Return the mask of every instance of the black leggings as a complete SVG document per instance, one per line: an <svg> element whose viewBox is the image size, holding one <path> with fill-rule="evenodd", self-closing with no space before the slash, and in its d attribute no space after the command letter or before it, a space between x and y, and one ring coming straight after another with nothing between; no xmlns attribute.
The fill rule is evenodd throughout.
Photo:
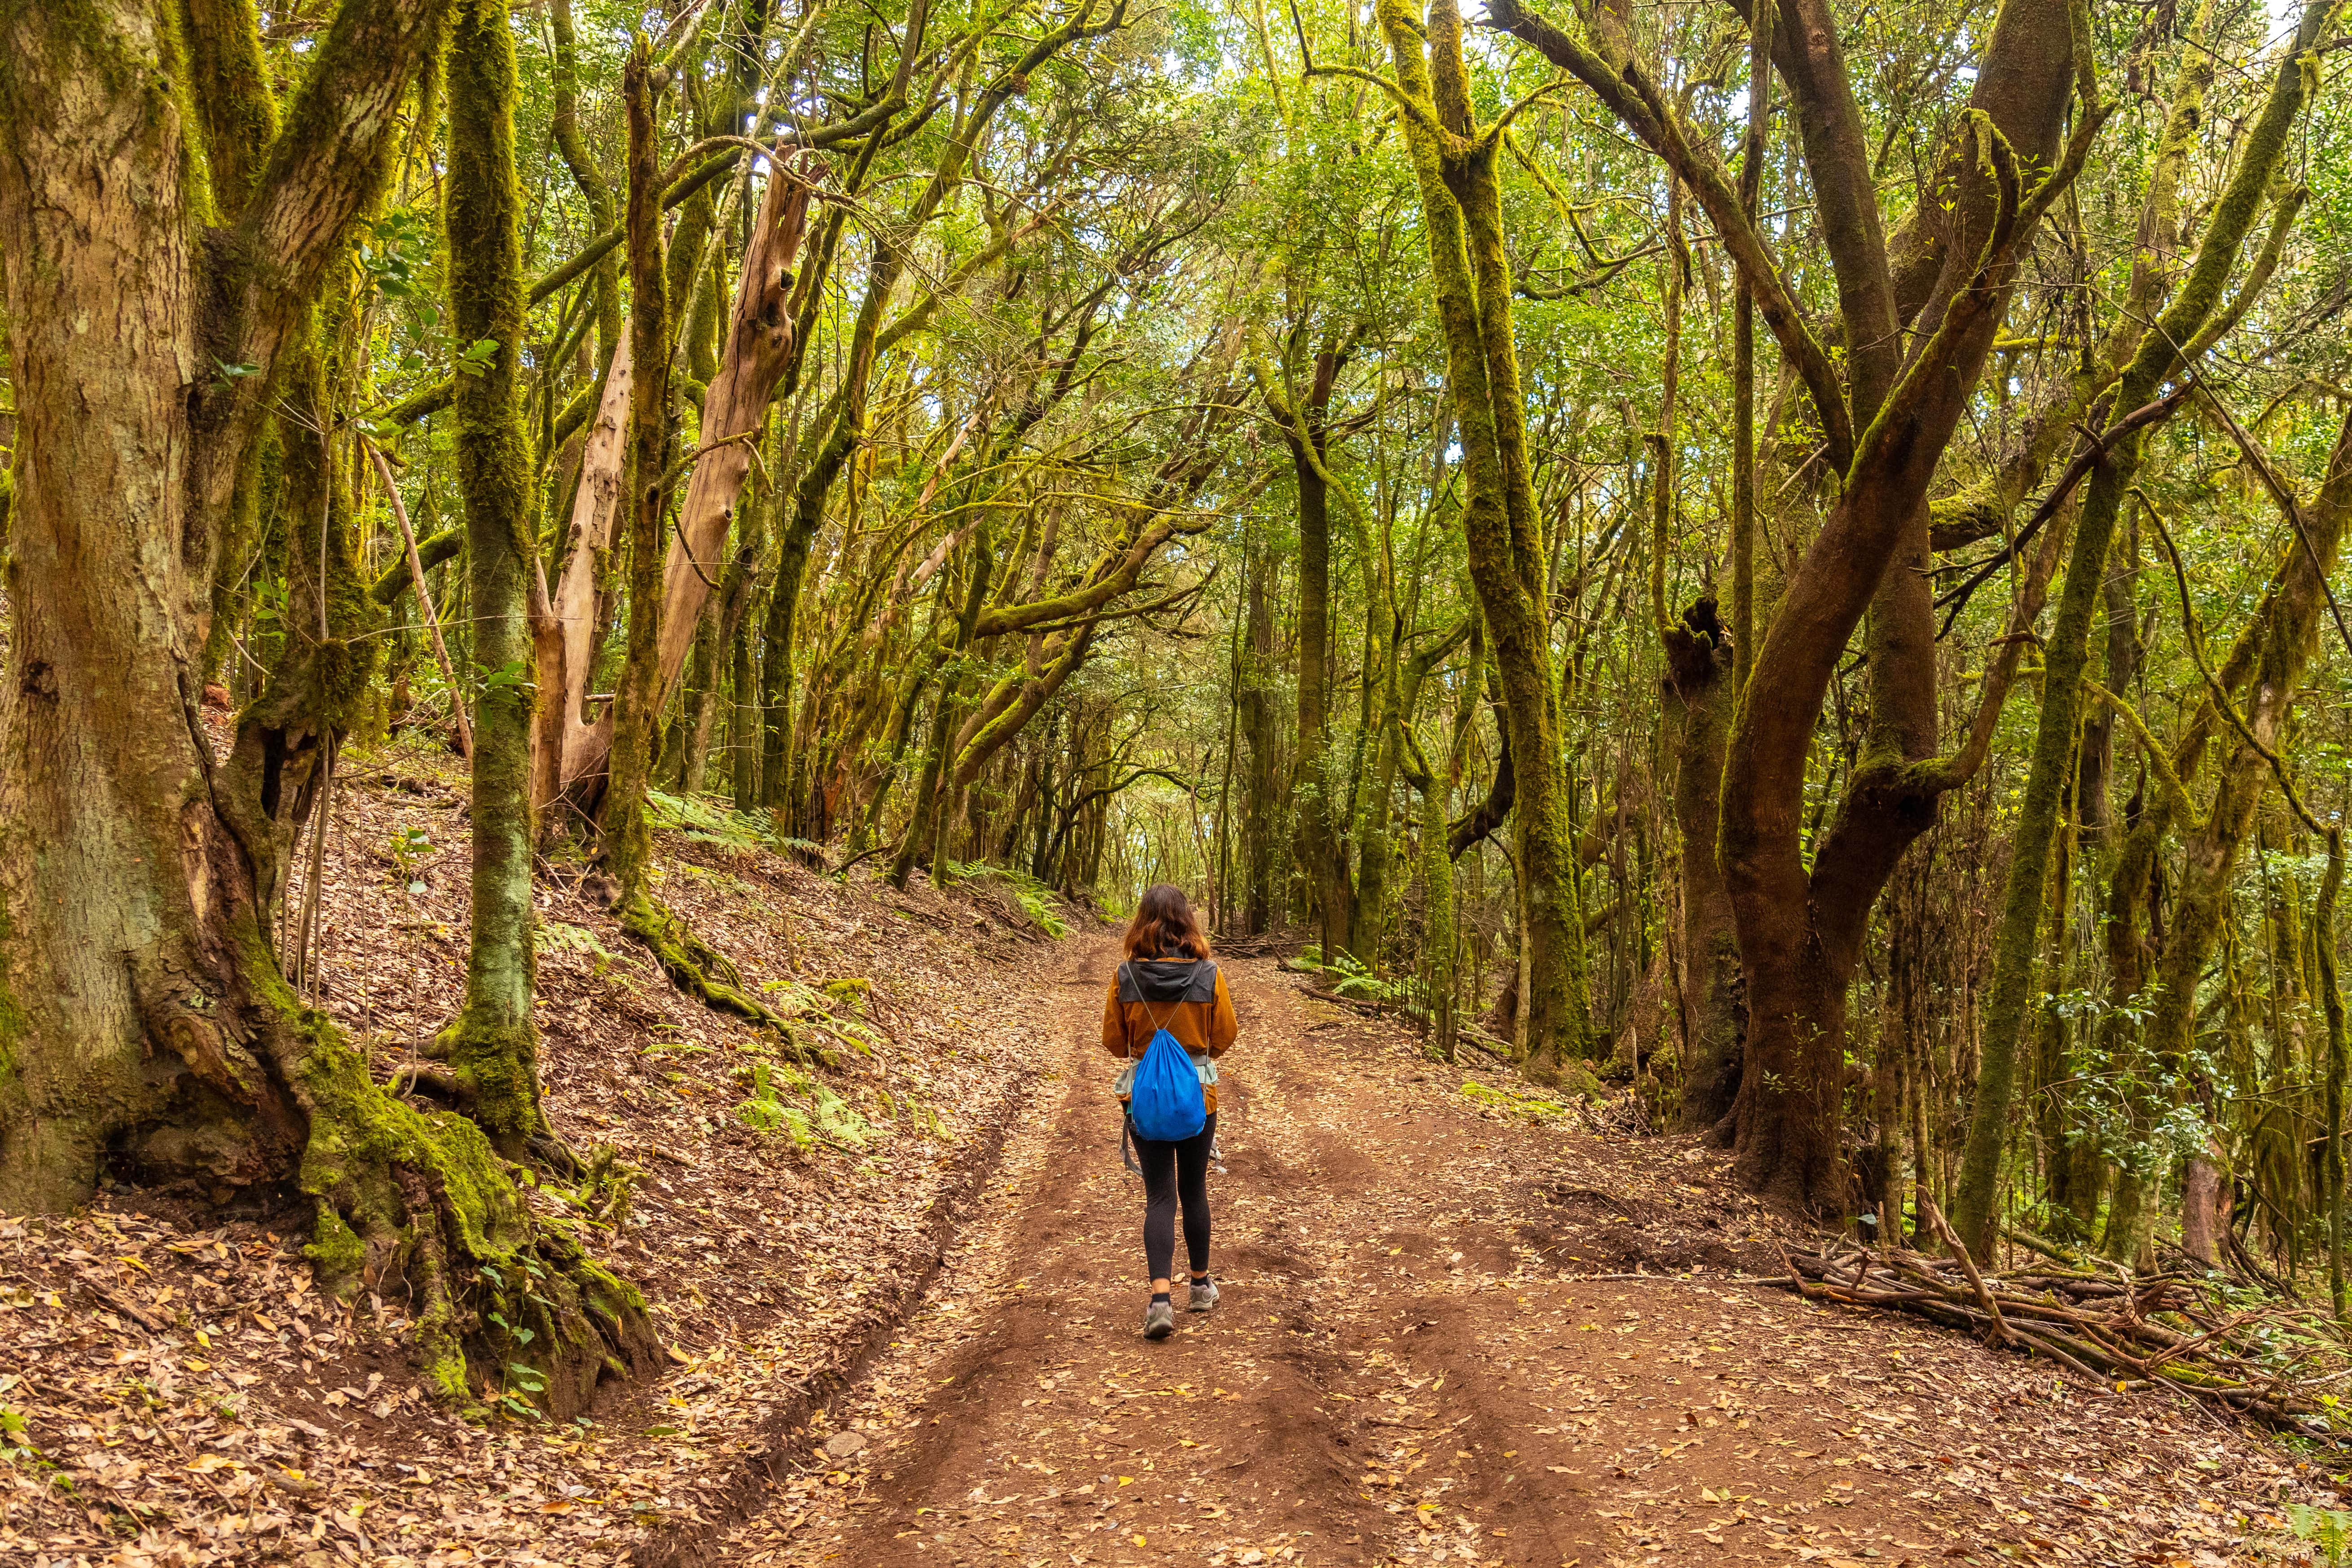
<svg viewBox="0 0 2352 1568"><path fill-rule="evenodd" d="M1187 1249L1192 1270L1197 1274L1208 1270L1211 1221L1205 1177L1216 1128L1216 1115L1211 1112L1201 1132L1181 1142L1160 1142L1136 1135L1132 1141L1144 1178L1148 1194L1144 1233L1150 1279L1171 1278L1175 1216L1181 1194Z"/></svg>

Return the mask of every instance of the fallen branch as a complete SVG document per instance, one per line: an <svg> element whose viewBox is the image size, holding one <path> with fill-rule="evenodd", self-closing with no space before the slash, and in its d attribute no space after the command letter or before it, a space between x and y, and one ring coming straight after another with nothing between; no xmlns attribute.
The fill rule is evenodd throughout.
<svg viewBox="0 0 2352 1568"><path fill-rule="evenodd" d="M1932 1226L1956 1258L1983 1309L1991 1321L1995 1337L2003 1342L2012 1342L2012 1337L2001 1316L2000 1310L1965 1245L1949 1226L1940 1210L1923 1190L1916 1194L1916 1204L1925 1213Z"/></svg>
<svg viewBox="0 0 2352 1568"><path fill-rule="evenodd" d="M2333 1439L2326 1387L2352 1375L2352 1366L2326 1316L2291 1300L2243 1310L2202 1272L2167 1274L2129 1281L2049 1269L1989 1274L1976 1265L1932 1203L1922 1200L1921 1220L1954 1250L1951 1258L1932 1258L1899 1247L1882 1251L1829 1244L1815 1253L1780 1248L1789 1276L1770 1282L1809 1299L1862 1308L1904 1311L2052 1362L2108 1393L2160 1388L2309 1436Z"/></svg>

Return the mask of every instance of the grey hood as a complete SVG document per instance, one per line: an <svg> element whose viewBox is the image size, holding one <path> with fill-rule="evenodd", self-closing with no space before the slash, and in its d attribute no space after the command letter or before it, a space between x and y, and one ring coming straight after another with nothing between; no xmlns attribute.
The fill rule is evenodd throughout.
<svg viewBox="0 0 2352 1568"><path fill-rule="evenodd" d="M1164 1005L1181 1002L1213 1003L1218 973L1216 963L1210 961L1157 959L1123 962L1118 970L1119 998L1122 1003L1143 1002Z"/></svg>

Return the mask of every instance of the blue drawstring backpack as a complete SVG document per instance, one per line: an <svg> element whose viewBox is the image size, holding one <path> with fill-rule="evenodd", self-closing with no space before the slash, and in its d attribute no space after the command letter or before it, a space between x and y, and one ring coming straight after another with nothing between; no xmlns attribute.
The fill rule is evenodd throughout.
<svg viewBox="0 0 2352 1568"><path fill-rule="evenodd" d="M1159 1021L1150 1004L1138 994L1149 1018L1155 1024L1155 1032L1141 1060L1134 1067L1129 1086L1129 1125L1135 1136L1157 1142L1180 1142L1200 1134L1208 1120L1201 1070L1179 1041ZM1126 1154L1124 1130L1121 1151L1131 1169L1134 1160Z"/></svg>
<svg viewBox="0 0 2352 1568"><path fill-rule="evenodd" d="M1156 1142L1181 1142L1201 1133L1208 1116L1198 1070L1181 1045L1163 1026L1157 1028L1130 1085L1129 1117L1137 1136Z"/></svg>

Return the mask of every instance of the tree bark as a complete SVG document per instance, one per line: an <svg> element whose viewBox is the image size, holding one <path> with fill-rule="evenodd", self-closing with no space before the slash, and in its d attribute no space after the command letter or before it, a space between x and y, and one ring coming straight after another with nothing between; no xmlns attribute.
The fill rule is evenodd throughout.
<svg viewBox="0 0 2352 1568"><path fill-rule="evenodd" d="M624 70L624 96L629 136L626 216L632 357L635 369L629 409L625 495L628 618L626 655L612 710L609 783L600 819L602 858L619 888L619 902L625 907L642 901L652 842L645 799L664 708L662 668L667 606L662 586L667 498L663 478L669 440L669 318L659 212L660 164L649 47L641 37Z"/></svg>
<svg viewBox="0 0 2352 1568"><path fill-rule="evenodd" d="M407 1279L433 1384L453 1401L472 1397L468 1359L509 1360L518 1349L485 1327L489 1310L543 1336L551 1405L576 1410L613 1354L634 1359L652 1347L641 1300L558 1234L539 1231L482 1131L460 1116L419 1113L373 1085L363 1057L288 986L272 947L257 864L269 848L213 761L194 677L205 630L213 561L235 483L268 404L268 385L352 217L381 184L397 105L442 29L442 6L421 0L341 7L318 47L234 232L203 232L188 207L187 132L155 15L145 5L20 6L0 13L0 235L19 412L10 667L0 694L0 1207L58 1211L85 1200L99 1176L188 1182L217 1202L246 1187L290 1188L316 1205L310 1255L335 1290ZM491 1288L481 1265L545 1269L537 1296ZM224 385L197 370L215 362L259 368Z"/></svg>
<svg viewBox="0 0 2352 1568"><path fill-rule="evenodd" d="M552 53L550 73L552 101L550 132L587 206L593 229L600 233L614 227L616 216L611 186L578 128L576 44L572 18L572 0L551 0L550 10ZM593 267L590 283L596 324L597 362L609 364L624 336L624 327L619 291L617 258L609 254Z"/></svg>
<svg viewBox="0 0 2352 1568"><path fill-rule="evenodd" d="M1324 459L1325 425L1330 397L1345 358L1334 345L1315 355L1311 383L1304 396L1292 396L1280 366L1252 363L1260 390L1291 454L1297 504L1298 552L1297 647L1297 707L1290 794L1295 816L1294 861L1307 873L1314 894L1321 952L1327 962L1353 941L1354 893L1335 799L1339 781L1330 762L1328 687L1331 648L1329 484Z"/></svg>
<svg viewBox="0 0 2352 1568"><path fill-rule="evenodd" d="M1242 832L1242 929L1250 935L1267 931L1274 921L1274 847L1284 803L1278 794L1274 713L1270 690L1275 656L1272 594L1268 584L1273 558L1254 531L1247 571L1246 632L1239 694L1239 729L1248 746L1249 757Z"/></svg>
<svg viewBox="0 0 2352 1568"><path fill-rule="evenodd" d="M1589 1031L1574 887L1577 863L1547 616L1548 588L1541 522L1536 512L1510 307L1512 289L1501 221L1496 137L1473 138L1459 9L1449 0L1432 5L1425 26L1408 0L1381 0L1379 22L1395 59L1399 86L1414 110L1401 117L1421 193L1437 308L1446 349L1448 390L1463 450L1464 520L1470 567L1497 676L1515 768L1514 855L1522 895L1521 947L1527 983L1521 1013L1531 1071L1547 1078L1587 1047Z"/></svg>
<svg viewBox="0 0 2352 1568"><path fill-rule="evenodd" d="M531 647L525 602L533 486L530 458L516 390L524 321L520 193L515 177L513 117L517 70L505 0L458 0L448 68L450 147L446 180L450 304L459 342L499 345L478 374L460 376L454 401L457 475L466 511L475 745L471 785L470 931L465 997L459 1016L436 1043L470 1099L469 1110L504 1156L520 1160L530 1140L547 1135L536 1067L537 1032L532 1014L535 964L530 771L532 715L528 676Z"/></svg>
<svg viewBox="0 0 2352 1568"><path fill-rule="evenodd" d="M590 722L586 703L604 633L602 578L623 510L628 413L635 396L631 338L624 334L609 360L595 416L583 448L581 469L554 594L550 598L541 572L530 584L530 626L538 697L530 755L531 799L544 832L553 836L589 821L571 794L586 777L579 772L594 745L600 722Z"/></svg>
<svg viewBox="0 0 2352 1568"><path fill-rule="evenodd" d="M2209 1147L2189 1157L2181 1197L2181 1249L2195 1260L2210 1267L2216 1263L2218 1239L2230 1225L2231 1201L2226 1168L2218 1151Z"/></svg>
<svg viewBox="0 0 2352 1568"><path fill-rule="evenodd" d="M1842 1210L1848 1195L1839 1163L1845 998L1873 905L1906 847L1932 823L1937 800L1966 770L1930 762L1935 738L1932 628L1922 615L1927 583L1914 572L1927 540L1926 494L1978 378L2014 282L2016 249L2032 217L2018 170L2051 170L2074 79L2071 16L2056 0L2004 8L1993 26L1971 100L2004 140L1980 142L1970 127L1947 153L1956 194L1949 211L1924 215L1927 287L1915 313L1897 292L1874 195L1862 118L1840 55L1835 20L1817 0L1794 0L1772 24L1772 55L1787 85L1835 278L1848 358L1842 385L1726 174L1630 56L1608 62L1513 0L1498 0L1489 16L1585 82L1675 170L1706 212L1819 414L1843 491L1788 584L1746 680L1727 750L1720 850L1738 926L1748 1005L1747 1063L1737 1108L1738 1165L1743 1184L1812 1209ZM1867 609L1874 706L1868 741L1827 839L1806 857L1806 763L1831 683Z"/></svg>
<svg viewBox="0 0 2352 1568"><path fill-rule="evenodd" d="M1685 1131L1706 1131L1723 1121L1735 1107L1740 1080L1745 1022L1740 957L1732 905L1716 851L1725 748L1737 697L1732 654L1714 601L1702 597L1667 635L1664 692L1673 742L1675 816L1683 840L1680 865L1685 1027L1681 1126Z"/></svg>
<svg viewBox="0 0 2352 1568"><path fill-rule="evenodd" d="M2051 842L2056 831L2061 774L2072 763L2092 618L2102 594L2117 520L2144 449L2144 428L2122 436L2091 477L2045 660L2042 705L2006 886L1982 1048L1982 1067L1953 1218L1963 1242L1979 1252L1990 1243L1998 1222L1995 1202L2013 1093L2017 1053L2035 985L2035 952ZM2286 52L2179 294L2145 332L2116 388L2117 413L2142 407L2169 380L2221 303L2221 293L2315 81L2305 59L2334 11L2333 0L2318 0L2305 8L2294 49Z"/></svg>

